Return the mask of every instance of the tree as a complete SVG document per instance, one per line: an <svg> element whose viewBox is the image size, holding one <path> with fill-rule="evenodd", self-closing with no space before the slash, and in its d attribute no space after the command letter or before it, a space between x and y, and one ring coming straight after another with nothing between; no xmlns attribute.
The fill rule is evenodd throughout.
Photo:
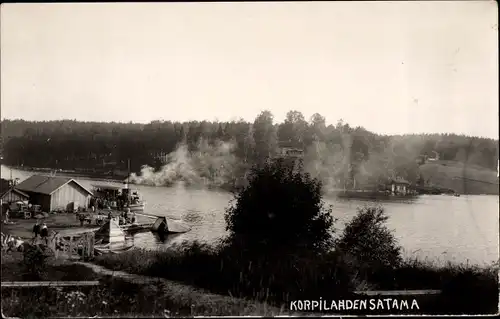
<svg viewBox="0 0 500 319"><path fill-rule="evenodd" d="M326 125L326 121L325 117L324 117L318 113L316 113L311 116L309 123L307 135L305 139L307 139L305 141L306 145L310 145L314 141L324 141L325 137Z"/></svg>
<svg viewBox="0 0 500 319"><path fill-rule="evenodd" d="M286 116L285 122L279 125L278 132L279 141L287 144L288 146L298 148L305 148L304 140L308 125L304 118L303 114L298 111L289 111Z"/></svg>
<svg viewBox="0 0 500 319"><path fill-rule="evenodd" d="M435 152L441 155L441 159L455 160L464 164L475 165L496 171L498 158L498 140L451 134L413 134L388 136L375 134L359 127L353 128L342 121L326 127L324 117L316 113L306 123L302 114L296 111L288 111L285 123L273 124L273 115L268 111L264 111L253 122L239 121L217 123L192 121L188 122L153 121L149 124L81 122L73 120L45 121L2 120L1 153L6 165L23 165L27 167L95 170L101 177L112 170L127 171L126 163L130 158L132 171L138 171L142 165L161 167L165 155L174 152L182 144L188 144L190 151L196 151L201 139L208 141L210 146L217 148L218 140L238 144L233 150L240 163L233 172L235 179L243 179L250 166L256 163L262 164L277 151L277 131L279 130L281 139L292 147L303 148L307 154L305 164L309 172L314 165L327 166L327 160L317 158L313 153L323 141L327 150L341 144L344 153L340 157L344 160L343 167L335 163L336 179L340 170L347 185L352 184L355 177L357 187L382 177L404 177L411 181L420 173L414 164L420 156L434 156ZM327 185L334 185L320 171L314 170ZM331 156L328 150L320 156ZM326 170L330 178L332 170Z"/></svg>
<svg viewBox="0 0 500 319"><path fill-rule="evenodd" d="M332 232L333 220L330 207L325 207L321 197L321 182L304 173L300 164L296 168L282 159L276 159L268 162L263 166L253 168L250 173L248 185L235 195L235 201L226 211L225 217L227 228L229 232L228 242L239 245L251 250L273 251L275 249L285 250L301 248L314 251L324 251L329 249L332 242Z"/></svg>
<svg viewBox="0 0 500 319"><path fill-rule="evenodd" d="M263 163L268 158L273 155L276 150L277 144L277 138L275 129L273 125L273 117L272 113L266 110L260 113L255 120L253 124L253 134L255 146L255 159L256 163Z"/></svg>
<svg viewBox="0 0 500 319"><path fill-rule="evenodd" d="M346 226L342 234L336 241L335 247L337 251L351 258L359 266L367 270L375 270L388 267L397 267L402 263L401 252L401 247L399 246L395 237L385 224L388 218L385 214L382 207L365 207L358 210L357 214Z"/></svg>

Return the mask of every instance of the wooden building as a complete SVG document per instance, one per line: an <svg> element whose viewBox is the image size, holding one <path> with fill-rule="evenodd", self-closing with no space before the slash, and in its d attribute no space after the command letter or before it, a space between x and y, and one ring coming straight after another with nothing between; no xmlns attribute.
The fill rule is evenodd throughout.
<svg viewBox="0 0 500 319"><path fill-rule="evenodd" d="M43 211L47 212L61 210L68 210L71 206L75 208L80 207L89 208L89 202L92 195L92 192L87 189L72 178L37 175L33 175L16 186L16 189L20 190L30 196L30 203L34 205L40 205Z"/></svg>
<svg viewBox="0 0 500 319"><path fill-rule="evenodd" d="M391 193L394 195L409 195L412 191L410 188L411 184L407 181L403 179L393 179L390 184L391 186Z"/></svg>
<svg viewBox="0 0 500 319"><path fill-rule="evenodd" d="M0 178L0 193L2 193L2 194L12 187L12 181L2 178Z"/></svg>
<svg viewBox="0 0 500 319"><path fill-rule="evenodd" d="M4 204L4 203L8 204L21 201L22 202L27 202L29 199L29 195L16 188L10 188L2 193L0 196L1 200L1 203Z"/></svg>
<svg viewBox="0 0 500 319"><path fill-rule="evenodd" d="M284 148L280 148L280 155L285 157L298 158L302 158L304 154L304 152L302 149L296 148L286 147L282 147Z"/></svg>

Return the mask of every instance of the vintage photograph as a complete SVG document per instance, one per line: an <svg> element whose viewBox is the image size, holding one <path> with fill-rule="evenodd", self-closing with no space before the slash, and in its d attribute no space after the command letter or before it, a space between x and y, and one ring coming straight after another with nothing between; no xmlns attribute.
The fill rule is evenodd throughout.
<svg viewBox="0 0 500 319"><path fill-rule="evenodd" d="M2 3L0 14L1 216L1 318L99 318L229 316L281 316L498 314L499 306L499 119L498 3L494 1L413 1L277 2L49 3Z"/></svg>

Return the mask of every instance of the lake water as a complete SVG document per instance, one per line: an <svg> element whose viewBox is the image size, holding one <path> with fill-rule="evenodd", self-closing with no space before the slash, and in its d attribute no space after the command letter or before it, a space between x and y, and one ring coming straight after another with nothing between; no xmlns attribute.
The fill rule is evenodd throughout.
<svg viewBox="0 0 500 319"><path fill-rule="evenodd" d="M384 202L383 205L389 217L388 227L393 230L407 256L413 256L438 262L450 261L480 264L489 264L499 260L499 196L481 195L456 197L439 195L437 196L421 196L411 203L399 202ZM188 233L170 236L166 240L162 241L149 232L136 234L133 239L136 246L148 248L168 245L186 240L198 240L212 242L225 235L224 211L232 198L231 193L203 190L188 190L182 187L165 188L134 185L147 203L145 212L157 215L162 215L175 219L181 220L191 226L192 230ZM326 203L334 205L334 217L340 219L336 228L342 230L342 225L354 216L358 207L369 204L369 202L356 200L338 201L333 198L325 198ZM12 170L12 177L23 180L30 176L31 172ZM10 169L2 165L1 174L3 178L9 178L11 173ZM82 185L90 188L94 181L78 178Z"/></svg>

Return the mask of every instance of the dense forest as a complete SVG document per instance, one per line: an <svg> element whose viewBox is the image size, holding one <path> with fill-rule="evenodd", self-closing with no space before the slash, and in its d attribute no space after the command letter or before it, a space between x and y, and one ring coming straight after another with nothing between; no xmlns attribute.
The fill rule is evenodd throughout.
<svg viewBox="0 0 500 319"><path fill-rule="evenodd" d="M392 178L402 178L416 184L427 183L419 168L426 160L453 161L480 168L496 171L498 156L498 140L451 134L416 134L393 136L376 134L361 127L352 127L341 120L335 125L327 125L324 117L315 113L308 121L299 111L289 111L283 123L274 123L272 112L264 111L251 123L245 121L221 122L196 121L186 122L154 121L148 124L80 122L73 120L30 122L22 120L2 120L1 125L3 163L16 166L72 170L76 168L106 174L126 174L128 159L136 182L157 185L167 185L180 180L192 184L203 183L215 186L239 183L251 166L279 153L281 148L290 147L304 150L304 166L313 176L320 177L326 186L332 188L372 188Z"/></svg>

